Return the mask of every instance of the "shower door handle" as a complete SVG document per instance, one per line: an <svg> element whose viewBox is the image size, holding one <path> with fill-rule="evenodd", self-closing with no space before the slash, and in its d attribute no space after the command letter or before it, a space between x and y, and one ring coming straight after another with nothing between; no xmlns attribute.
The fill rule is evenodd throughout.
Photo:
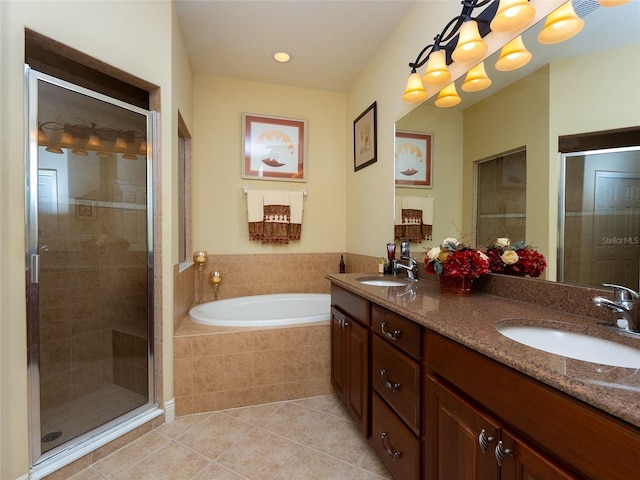
<svg viewBox="0 0 640 480"><path fill-rule="evenodd" d="M37 254L31 254L30 271L31 283L35 284L39 283L39 260L40 256Z"/></svg>

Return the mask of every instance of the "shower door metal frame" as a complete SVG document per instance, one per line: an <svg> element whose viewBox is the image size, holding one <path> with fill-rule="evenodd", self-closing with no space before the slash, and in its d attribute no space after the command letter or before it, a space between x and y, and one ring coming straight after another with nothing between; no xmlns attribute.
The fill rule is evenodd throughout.
<svg viewBox="0 0 640 480"><path fill-rule="evenodd" d="M25 65L27 127L26 131L25 186L26 290L27 324L29 442L30 468L37 466L74 448L82 447L98 436L157 407L154 381L155 373L154 342L154 281L153 170L152 165L153 147L153 127L156 113L32 69ZM43 454L41 444L40 373L39 314L39 278L38 213L38 81L43 81L74 92L105 102L146 117L147 150L146 155L146 211L147 233L146 237L147 291L147 326L148 396L147 403L50 450Z"/></svg>

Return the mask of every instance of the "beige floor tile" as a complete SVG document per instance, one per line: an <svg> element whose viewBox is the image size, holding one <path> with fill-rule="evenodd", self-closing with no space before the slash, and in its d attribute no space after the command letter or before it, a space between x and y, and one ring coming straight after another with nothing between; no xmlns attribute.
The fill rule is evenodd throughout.
<svg viewBox="0 0 640 480"><path fill-rule="evenodd" d="M120 449L96 463L92 468L105 477L111 479L121 472L126 470L142 460L147 456L168 445L171 442L167 438L154 431L146 435Z"/></svg>
<svg viewBox="0 0 640 480"><path fill-rule="evenodd" d="M192 480L243 480L243 478L238 476L231 472L215 464L210 464L209 466L195 476Z"/></svg>
<svg viewBox="0 0 640 480"><path fill-rule="evenodd" d="M195 475L203 470L209 465L209 461L200 455L185 447L172 441L171 443L151 454L135 465L108 479L111 480L156 480L160 479L183 480L191 479Z"/></svg>
<svg viewBox="0 0 640 480"><path fill-rule="evenodd" d="M275 411L265 418L259 427L282 436L290 440L300 444L322 423L327 414L292 403L287 402L283 404Z"/></svg>
<svg viewBox="0 0 640 480"><path fill-rule="evenodd" d="M321 396L299 399L293 401L293 403L327 413L331 412L334 407L339 404L339 398L335 395L325 395Z"/></svg>
<svg viewBox="0 0 640 480"><path fill-rule="evenodd" d="M393 478L389 476L385 477L381 477L370 472L360 469L356 469L356 470L351 480L382 480L388 478Z"/></svg>
<svg viewBox="0 0 640 480"><path fill-rule="evenodd" d="M355 423L352 416L351 415L347 410L345 406L340 402L338 402L330 411L331 415L336 416L338 417L349 421Z"/></svg>
<svg viewBox="0 0 640 480"><path fill-rule="evenodd" d="M282 406L279 402L272 404L265 404L247 407L244 407L226 410L223 412L227 415L231 416L236 419L243 421L252 425L259 425L265 418Z"/></svg>
<svg viewBox="0 0 640 480"><path fill-rule="evenodd" d="M302 447L292 456L282 468L273 478L273 480L295 480L299 479L310 480L349 480L355 469L353 466L310 449Z"/></svg>
<svg viewBox="0 0 640 480"><path fill-rule="evenodd" d="M268 480L282 467L298 447L296 444L283 438L255 427L238 442L222 454L215 462L250 480Z"/></svg>
<svg viewBox="0 0 640 480"><path fill-rule="evenodd" d="M309 437L305 442L304 445L341 460L353 465L357 465L368 446L367 442L354 427L353 423L338 417L328 415L324 421Z"/></svg>
<svg viewBox="0 0 640 480"><path fill-rule="evenodd" d="M210 415L210 413L204 413L200 414L196 414L178 417L173 422L162 425L155 430L155 432L163 434L172 439L175 439L197 424L207 419Z"/></svg>
<svg viewBox="0 0 640 480"><path fill-rule="evenodd" d="M370 445L369 445L358 466L360 469L365 470L378 476L382 478L388 479L392 479L392 478L388 471L378 456Z"/></svg>
<svg viewBox="0 0 640 480"><path fill-rule="evenodd" d="M92 469L87 469L69 478L69 480L104 480L105 477L101 475Z"/></svg>
<svg viewBox="0 0 640 480"><path fill-rule="evenodd" d="M201 422L177 438L178 442L190 448L212 460L214 460L223 452L237 442L245 438L245 434L252 428L247 424L222 413L217 412L212 414L205 421Z"/></svg>

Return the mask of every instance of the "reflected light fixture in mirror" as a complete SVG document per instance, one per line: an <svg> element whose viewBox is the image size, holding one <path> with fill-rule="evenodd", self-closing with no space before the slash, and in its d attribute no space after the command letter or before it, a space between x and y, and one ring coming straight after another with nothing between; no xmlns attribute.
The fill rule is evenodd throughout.
<svg viewBox="0 0 640 480"><path fill-rule="evenodd" d="M448 84L448 86L441 90L434 104L439 107L444 108L452 107L460 103L461 99L456 90L455 83Z"/></svg>
<svg viewBox="0 0 640 480"><path fill-rule="evenodd" d="M598 0L599 5L605 7L613 7L624 4L629 2L631 0Z"/></svg>
<svg viewBox="0 0 640 480"><path fill-rule="evenodd" d="M483 90L487 88L491 85L492 81L487 75L483 61L481 63L472 68L467 74L466 78L464 82L461 86L461 90L468 92L475 92Z"/></svg>
<svg viewBox="0 0 640 480"><path fill-rule="evenodd" d="M570 0L548 15L544 26L538 36L538 42L545 44L553 44L562 42L574 36L581 31L584 25L584 21L577 16L573 8L571 0Z"/></svg>
<svg viewBox="0 0 640 480"><path fill-rule="evenodd" d="M535 16L535 8L530 4L528 0L500 0L499 6L495 16L490 25L492 31L503 33L514 32L529 25Z"/></svg>
<svg viewBox="0 0 640 480"><path fill-rule="evenodd" d="M518 36L503 47L498 60L496 61L495 66L496 70L501 71L509 71L518 69L527 64L532 59L532 55L525 47L521 36Z"/></svg>

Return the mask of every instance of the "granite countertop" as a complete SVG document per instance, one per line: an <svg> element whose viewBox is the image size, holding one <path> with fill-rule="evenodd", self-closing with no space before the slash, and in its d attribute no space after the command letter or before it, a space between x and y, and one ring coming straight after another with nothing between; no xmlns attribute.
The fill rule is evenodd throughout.
<svg viewBox="0 0 640 480"><path fill-rule="evenodd" d="M640 349L640 338L615 332L598 324L596 319L482 293L474 292L468 297L441 295L438 282L423 279L401 287L385 287L364 285L356 280L368 274L351 273L347 274L331 274L326 277L334 284L340 286L495 360L640 428L640 369L615 367L577 360L549 353L523 345L508 338L498 332L495 326L500 322L525 325L559 326L563 329L605 338Z"/></svg>

